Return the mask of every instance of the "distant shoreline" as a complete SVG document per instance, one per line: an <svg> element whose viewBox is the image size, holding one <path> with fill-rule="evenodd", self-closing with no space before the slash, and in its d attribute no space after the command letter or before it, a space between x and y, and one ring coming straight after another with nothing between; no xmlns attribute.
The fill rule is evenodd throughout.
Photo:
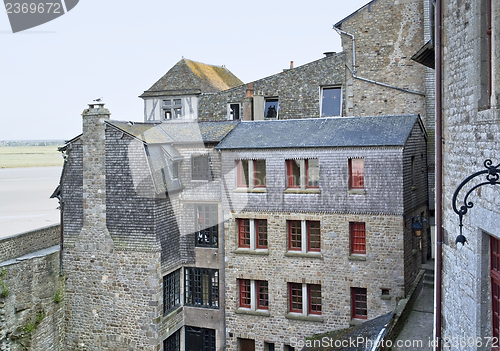
<svg viewBox="0 0 500 351"><path fill-rule="evenodd" d="M57 149L64 144L53 142L55 144L39 146L40 145L32 146L27 145L19 146L0 146L0 169L7 168L45 167L59 167L63 165L63 159L61 154Z"/></svg>

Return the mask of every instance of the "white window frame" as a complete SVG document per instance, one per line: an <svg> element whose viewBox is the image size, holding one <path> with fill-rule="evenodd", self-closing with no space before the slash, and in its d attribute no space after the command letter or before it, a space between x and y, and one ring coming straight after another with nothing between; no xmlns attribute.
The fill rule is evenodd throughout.
<svg viewBox="0 0 500 351"><path fill-rule="evenodd" d="M342 117L343 96L343 90L342 86L334 85L330 85L332 86L325 85L327 86L320 86L319 92L320 112L320 117L322 117L323 111L323 90L326 89L340 89L340 97L341 99L339 109L339 115L333 116L323 116L326 117Z"/></svg>
<svg viewBox="0 0 500 351"><path fill-rule="evenodd" d="M242 103L236 102L229 102L227 105L227 119L230 120L241 120L242 118ZM238 119L234 119L231 114L231 105L238 105L239 107L239 117Z"/></svg>

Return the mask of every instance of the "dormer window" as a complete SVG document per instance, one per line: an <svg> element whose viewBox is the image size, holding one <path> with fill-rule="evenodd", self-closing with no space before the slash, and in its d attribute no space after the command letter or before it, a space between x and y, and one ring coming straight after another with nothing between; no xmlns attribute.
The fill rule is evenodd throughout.
<svg viewBox="0 0 500 351"><path fill-rule="evenodd" d="M241 111L241 104L239 103L229 103L228 106L228 120L238 120L242 117L240 117Z"/></svg>
<svg viewBox="0 0 500 351"><path fill-rule="evenodd" d="M163 107L162 105L163 112L163 116L164 120L168 120L180 118L182 115L182 100L180 99L166 99L168 100L163 100Z"/></svg>
<svg viewBox="0 0 500 351"><path fill-rule="evenodd" d="M279 102L278 98L265 98L265 103L264 116L265 118L274 119L278 119Z"/></svg>

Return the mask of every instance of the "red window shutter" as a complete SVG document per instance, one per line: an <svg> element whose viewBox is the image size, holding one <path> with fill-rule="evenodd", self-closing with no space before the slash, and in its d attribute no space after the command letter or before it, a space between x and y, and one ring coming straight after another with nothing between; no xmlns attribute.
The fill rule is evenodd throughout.
<svg viewBox="0 0 500 351"><path fill-rule="evenodd" d="M366 244L365 227L365 223L350 223L350 238L351 250L351 254L366 254Z"/></svg>

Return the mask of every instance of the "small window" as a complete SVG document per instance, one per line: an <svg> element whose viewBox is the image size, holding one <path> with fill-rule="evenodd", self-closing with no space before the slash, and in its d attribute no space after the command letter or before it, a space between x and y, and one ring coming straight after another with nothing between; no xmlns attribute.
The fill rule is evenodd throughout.
<svg viewBox="0 0 500 351"><path fill-rule="evenodd" d="M321 248L320 221L308 221L292 220L288 222L288 250L292 251L309 252L320 252ZM305 233L305 237L303 237L303 232ZM304 239L306 241L303 243Z"/></svg>
<svg viewBox="0 0 500 351"><path fill-rule="evenodd" d="M218 247L218 206L212 204L208 205L195 205L195 226L196 246L213 247Z"/></svg>
<svg viewBox="0 0 500 351"><path fill-rule="evenodd" d="M162 105L163 113L163 117L165 120L176 119L182 117L183 113L182 110L182 100L180 99L165 99L167 100L163 100L163 107Z"/></svg>
<svg viewBox="0 0 500 351"><path fill-rule="evenodd" d="M364 189L364 160L362 159L349 159L349 185L350 189Z"/></svg>
<svg viewBox="0 0 500 351"><path fill-rule="evenodd" d="M237 188L247 188L251 189L260 188L266 188L266 164L265 160L238 160L237 163Z"/></svg>
<svg viewBox="0 0 500 351"><path fill-rule="evenodd" d="M175 162L175 160L172 164L172 179L174 180L179 178L179 162Z"/></svg>
<svg viewBox="0 0 500 351"><path fill-rule="evenodd" d="M191 161L192 159L192 180L210 180L211 177L209 163L209 156L207 155L201 155L197 156L192 156Z"/></svg>
<svg viewBox="0 0 500 351"><path fill-rule="evenodd" d="M321 117L341 116L342 96L342 92L341 87L322 87L321 90Z"/></svg>
<svg viewBox="0 0 500 351"><path fill-rule="evenodd" d="M366 244L365 227L365 223L359 222L353 222L349 224L350 226L350 236L351 250L351 254L366 254Z"/></svg>
<svg viewBox="0 0 500 351"><path fill-rule="evenodd" d="M239 279L239 306L242 308L246 308L254 310L267 310L269 305L269 290L267 281L257 280L243 279Z"/></svg>
<svg viewBox="0 0 500 351"><path fill-rule="evenodd" d="M163 345L163 350L166 351L180 351L180 330L182 329L178 329L177 331L164 340Z"/></svg>
<svg viewBox="0 0 500 351"><path fill-rule="evenodd" d="M238 219L238 248L261 249L268 249L267 234L267 219Z"/></svg>
<svg viewBox="0 0 500 351"><path fill-rule="evenodd" d="M264 351L275 351L275 344L273 343L268 342L264 342Z"/></svg>
<svg viewBox="0 0 500 351"><path fill-rule="evenodd" d="M219 308L219 271L214 269L194 268L185 268L185 305L200 307Z"/></svg>
<svg viewBox="0 0 500 351"><path fill-rule="evenodd" d="M318 159L297 159L293 160L286 160L287 180L287 188L299 188L303 189L310 188L319 188L319 163Z"/></svg>
<svg viewBox="0 0 500 351"><path fill-rule="evenodd" d="M179 269L163 277L163 285L164 315L168 314L169 312L173 310L180 305L180 269Z"/></svg>
<svg viewBox="0 0 500 351"><path fill-rule="evenodd" d="M229 104L228 105L228 120L239 120L240 118L241 104L239 103L231 103Z"/></svg>
<svg viewBox="0 0 500 351"><path fill-rule="evenodd" d="M367 288L362 288L355 287L351 289L352 311L352 318L359 319L367 319Z"/></svg>
<svg viewBox="0 0 500 351"><path fill-rule="evenodd" d="M264 116L265 118L274 119L278 119L279 102L278 98L266 98L265 101L265 105Z"/></svg>
<svg viewBox="0 0 500 351"><path fill-rule="evenodd" d="M321 315L322 309L321 285L317 284L288 283L289 297L289 311L292 313L299 313L305 315ZM307 301L306 310L304 310L304 301Z"/></svg>

